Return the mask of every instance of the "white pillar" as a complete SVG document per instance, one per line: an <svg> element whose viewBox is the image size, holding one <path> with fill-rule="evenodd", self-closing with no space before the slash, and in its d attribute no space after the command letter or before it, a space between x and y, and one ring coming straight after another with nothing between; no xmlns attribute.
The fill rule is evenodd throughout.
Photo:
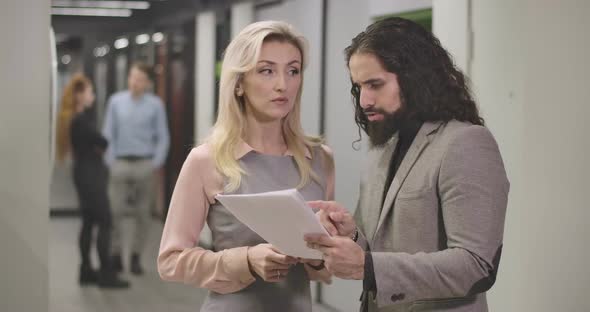
<svg viewBox="0 0 590 312"><path fill-rule="evenodd" d="M254 4L251 0L234 4L231 7L231 38L233 38L246 26L254 21Z"/></svg>
<svg viewBox="0 0 590 312"><path fill-rule="evenodd" d="M50 150L49 139L50 127L49 123L50 115L50 12L49 1L25 0L2 0L0 4L0 37L3 43L0 49L0 93L2 97L0 104L0 244L1 251L0 262L0 311L48 311L48 245Z"/></svg>
<svg viewBox="0 0 590 312"><path fill-rule="evenodd" d="M211 11L198 13L196 20L196 53L195 84L195 130L194 137L198 142L207 136L213 123L214 118L215 96L215 73L216 23L215 12Z"/></svg>
<svg viewBox="0 0 590 312"><path fill-rule="evenodd" d="M352 211L356 208L358 199L361 164L365 157L365 151L353 151L352 144L358 137L358 129L354 121L354 110L350 93L350 76L345 61L343 50L350 44L353 37L363 30L370 22L368 5L364 1L350 0L334 0L328 2L326 44L326 76L325 103L326 107L325 124L325 136L327 143L334 151L336 171L336 200ZM360 304L358 299L362 290L362 283L358 281L345 280L334 278L331 285L322 285L322 299L324 303L340 311L358 311Z"/></svg>
<svg viewBox="0 0 590 312"><path fill-rule="evenodd" d="M466 74L470 74L470 61L471 51L470 47L471 39L471 31L469 21L469 6L470 0L435 0L432 4L433 9L432 24L433 32L441 42L444 48L450 52L456 65ZM453 31L447 31L451 26Z"/></svg>
<svg viewBox="0 0 590 312"><path fill-rule="evenodd" d="M194 136L197 146L208 135L213 124L214 117L215 97L215 79L216 21L215 12L211 11L198 13L195 25L196 42L195 83L195 103L194 110L195 114L194 125ZM200 235L200 243L206 246L211 244L212 240L211 232L206 223Z"/></svg>

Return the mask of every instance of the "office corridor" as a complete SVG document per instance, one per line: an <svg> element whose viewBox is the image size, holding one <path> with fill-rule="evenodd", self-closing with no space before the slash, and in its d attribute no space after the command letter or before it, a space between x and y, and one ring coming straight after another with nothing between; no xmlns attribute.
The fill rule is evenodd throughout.
<svg viewBox="0 0 590 312"><path fill-rule="evenodd" d="M142 311L191 312L198 311L206 295L207 291L179 284L164 282L158 276L155 263L159 244L162 226L159 222L154 221L148 234L149 243L146 249L145 257L142 261L146 272L143 276L137 277L125 271L122 276L130 281L132 285L128 290L103 290L95 286L79 287L77 281L78 275L79 257L77 243L80 222L78 218L63 217L59 218L51 218L50 225L49 250L50 294L50 312L125 312ZM127 219L126 230L131 232L133 224ZM98 262L96 253L93 249L93 263L95 267ZM124 263L128 270L128 260Z"/></svg>

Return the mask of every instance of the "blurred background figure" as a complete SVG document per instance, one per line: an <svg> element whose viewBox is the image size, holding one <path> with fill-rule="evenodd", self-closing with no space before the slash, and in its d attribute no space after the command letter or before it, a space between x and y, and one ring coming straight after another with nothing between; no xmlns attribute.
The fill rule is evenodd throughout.
<svg viewBox="0 0 590 312"><path fill-rule="evenodd" d="M169 135L166 114L164 105L159 97L149 92L151 81L151 69L147 64L137 62L132 65L128 75L128 89L114 94L108 101L103 133L110 144L105 157L111 169L111 179L109 189L109 194L113 208L113 268L117 271L123 271L122 250L121 238L124 214L132 208L132 213L135 219L136 226L131 248L130 271L136 275L142 275L144 271L141 265L140 258L146 242L146 233L150 224L156 173L163 165L166 158L169 146Z"/></svg>
<svg viewBox="0 0 590 312"><path fill-rule="evenodd" d="M103 155L107 145L107 141L98 131L88 108L92 106L95 99L94 91L90 80L82 74L76 74L65 87L62 98L58 124L58 134L57 157L58 161L64 161L68 153L72 153L74 163L73 168L73 178L76 192L78 196L80 210L82 217L82 225L79 237L79 245L81 261L79 272L79 282L81 286L97 283L100 287L109 288L129 288L129 283L118 278L111 265L110 250L111 215L107 193L107 185L109 177L108 170L103 160ZM96 272L91 265L90 252L93 235L93 229L96 224L98 228L96 246L100 261L100 269Z"/></svg>

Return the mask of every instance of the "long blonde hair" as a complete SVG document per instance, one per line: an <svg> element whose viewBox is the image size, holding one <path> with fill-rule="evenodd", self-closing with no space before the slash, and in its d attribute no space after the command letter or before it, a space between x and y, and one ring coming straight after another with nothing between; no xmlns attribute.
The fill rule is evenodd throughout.
<svg viewBox="0 0 590 312"><path fill-rule="evenodd" d="M56 138L57 142L56 155L58 161L62 162L70 151L71 147L70 130L71 122L75 114L77 109L76 96L84 91L91 86L91 82L87 77L80 73L73 76L69 83L65 86L62 97L57 125L57 134Z"/></svg>
<svg viewBox="0 0 590 312"><path fill-rule="evenodd" d="M205 141L211 146L216 166L222 175L226 177L228 181L225 191L234 191L240 186L242 175L247 174L234 157L236 149L244 136L246 127L245 109L244 104L235 93L237 87L244 74L254 68L258 60L263 43L270 41L290 42L300 51L302 59L302 70L307 65L306 40L294 30L292 26L284 22L276 21L264 21L251 24L244 28L229 44L224 54L221 72L219 92L219 107L217 119L211 134ZM305 186L312 179L316 180L317 176L313 171L309 162L306 158L306 151L321 144L321 138L306 136L303 131L300 120L302 85L303 87L303 75L293 108L284 119L282 125L283 134L288 148L292 153L301 178L298 188Z"/></svg>

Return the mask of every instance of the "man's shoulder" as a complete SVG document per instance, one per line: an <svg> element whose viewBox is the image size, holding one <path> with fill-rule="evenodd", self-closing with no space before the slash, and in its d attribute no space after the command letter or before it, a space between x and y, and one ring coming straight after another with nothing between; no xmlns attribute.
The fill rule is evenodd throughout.
<svg viewBox="0 0 590 312"><path fill-rule="evenodd" d="M437 139L442 146L444 146L443 150L454 149L465 150L476 146L497 149L497 143L493 135L489 129L482 125L476 125L468 122L464 122L453 120L446 123L444 127L441 127L440 132Z"/></svg>
<svg viewBox="0 0 590 312"><path fill-rule="evenodd" d="M484 126L480 125L476 125L469 122L460 121L456 120L451 120L444 125L439 131L439 136L440 138L450 142L455 140L459 137L464 137L479 136L483 134L487 134L491 135L488 129Z"/></svg>
<svg viewBox="0 0 590 312"><path fill-rule="evenodd" d="M153 93L147 93L144 95L146 99L149 103L161 105L163 103L160 97L157 95Z"/></svg>

